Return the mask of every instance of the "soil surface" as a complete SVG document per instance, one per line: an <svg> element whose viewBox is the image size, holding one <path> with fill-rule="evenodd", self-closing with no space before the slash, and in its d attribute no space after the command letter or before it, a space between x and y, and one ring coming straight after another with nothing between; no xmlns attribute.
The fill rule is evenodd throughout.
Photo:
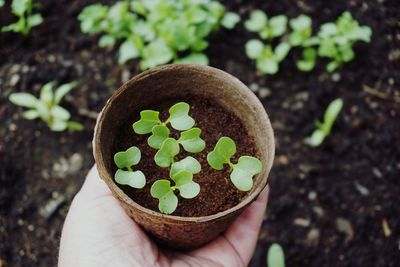
<svg viewBox="0 0 400 267"><path fill-rule="evenodd" d="M400 32L398 0L343 0L331 1L301 0L265 1L223 0L228 9L239 12L245 20L253 9L263 9L270 15L285 14L291 18L303 13L312 17L315 30L323 23L334 20L344 11L349 10L359 22L372 28L373 36L370 44L356 44L355 59L330 76L325 72L325 60L318 60L317 68L309 73L302 73L295 68L294 60L300 56L297 52L292 53L282 62L278 75L270 76L256 74L254 63L245 56L244 45L247 40L256 36L245 31L242 23L234 31L222 30L212 36L207 51L211 65L231 73L255 90L262 101L272 121L277 143L276 158L269 181L271 189L268 208L251 266L264 266L268 247L274 242L280 243L285 251L287 266L311 266L394 267L400 264L400 181ZM136 61L119 67L114 50L97 48L97 37L81 34L76 17L85 5L98 2L94 0L38 0L45 23L33 29L28 38L12 33L0 33L0 266L56 266L60 233L70 203L93 163L91 142L96 116L114 90L131 76L139 72ZM72 119L85 123L85 131L78 133L52 133L41 121L28 121L21 118L22 109L14 106L6 99L10 93L25 91L38 95L40 86L53 79L61 83L77 80L80 85L63 100L62 105L72 112ZM331 134L319 148L312 148L304 144L304 138L311 134L316 119L321 118L328 103L339 96L344 100L344 108L334 126ZM10 13L9 0L0 10L0 25L10 24L16 20ZM109 4L113 1L97 1Z"/></svg>
<svg viewBox="0 0 400 267"><path fill-rule="evenodd" d="M227 165L222 171L217 171L211 168L207 162L207 154L212 151L219 138L223 136L231 137L237 145L237 152L232 159L232 163L236 163L239 156L247 155L252 156L257 156L253 139L247 133L246 129L238 118L233 114L228 112L216 103L203 99L190 98L186 99L174 99L166 100L162 103L156 103L145 108L160 111L160 120L165 121L168 117L168 110L173 104L184 101L190 105L190 110L189 115L195 119L196 123L194 127L198 127L202 130L201 137L206 143L205 149L201 152L196 154L185 152L182 147L176 161L180 160L188 156L192 156L198 160L202 168L200 173L194 175L193 180L200 184L201 189L199 195L192 199L185 199L179 196L178 206L176 211L172 215L196 217L214 214L228 209L239 203L242 198L246 196L246 193L238 191L229 179L229 169ZM154 161L154 156L158 150L148 147L147 140L150 135L138 135L133 132L131 125L140 118L137 114L132 114L132 121L126 124L125 128L119 130L120 134L115 145L115 152L124 151L134 145L140 149L142 154L140 163L134 166L134 170L142 170L146 177L146 186L140 190L134 189L128 186L119 185L134 201L143 206L153 210L158 211L158 200L154 198L150 195L150 188L155 181L161 179L165 179L169 180L169 172L170 168L161 168L156 165ZM169 127L171 131L170 136L178 140L180 135L179 132Z"/></svg>

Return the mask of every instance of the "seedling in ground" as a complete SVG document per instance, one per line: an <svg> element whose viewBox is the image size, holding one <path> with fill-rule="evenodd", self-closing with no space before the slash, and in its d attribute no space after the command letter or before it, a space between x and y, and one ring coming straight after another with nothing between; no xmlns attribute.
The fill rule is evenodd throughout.
<svg viewBox="0 0 400 267"><path fill-rule="evenodd" d="M40 6L38 3L32 3L32 0L13 0L11 6L11 10L14 15L18 17L18 21L12 24L3 27L0 29L4 32L12 31L21 33L22 35L26 36L30 33L31 28L39 25L43 22L43 18L39 13L35 14L32 14L33 8Z"/></svg>
<svg viewBox="0 0 400 267"><path fill-rule="evenodd" d="M233 164L231 161L232 156L236 154L236 144L231 138L227 137L221 137L214 148L207 156L207 161L209 165L213 168L217 170L222 170L225 164L228 164L231 172L230 177L231 181L238 190L243 191L249 191L253 186L253 176L261 172L262 168L262 163L257 158L249 156L241 156L236 164Z"/></svg>
<svg viewBox="0 0 400 267"><path fill-rule="evenodd" d="M170 62L181 63L208 64L208 58L203 52L208 46L207 36L223 27L231 29L239 22L240 18L238 14L231 12L225 12L224 6L215 0L190 1L184 0L136 0L134 1L117 1L114 5L110 6L95 4L85 7L78 17L81 23L82 32L93 34L102 34L99 40L99 47L112 47L119 44L118 62L122 64L136 58L140 59L140 66L143 70Z"/></svg>
<svg viewBox="0 0 400 267"><path fill-rule="evenodd" d="M197 128L192 128L195 123L194 119L188 114L190 107L186 102L179 102L171 107L169 110L169 118L165 121L161 121L159 118L159 112L152 110L145 110L140 113L140 120L134 123L133 126L135 133L140 134L146 134L150 133L152 134L148 139L148 145L153 148L157 149L161 149L166 139L172 139L167 142L170 147L171 142L178 143L178 148L180 143L186 151L193 153L201 152L205 146L205 142L200 137L201 133L201 129ZM173 138L169 138L170 132L169 128L166 126L169 124L175 129L181 131L179 140L174 140Z"/></svg>
<svg viewBox="0 0 400 267"><path fill-rule="evenodd" d="M139 171L133 171L132 166L136 165L140 162L141 154L140 150L137 147L133 146L125 151L119 152L114 155L114 161L118 168L119 168L116 172L114 177L116 182L123 185L128 185L134 188L140 189L144 187L146 183L146 178L142 171L138 170Z"/></svg>
<svg viewBox="0 0 400 267"><path fill-rule="evenodd" d="M342 109L343 105L343 100L339 98L331 102L327 108L324 114L324 118L323 122L317 121L316 124L316 128L310 137L309 137L305 140L308 145L315 147L321 145L325 138L329 136L331 132L332 127L339 114Z"/></svg>
<svg viewBox="0 0 400 267"><path fill-rule="evenodd" d="M287 26L287 17L283 15L274 16L270 18L261 10L254 10L251 14L249 19L245 23L245 28L249 31L258 33L262 39L266 40L275 38L281 36L286 32Z"/></svg>
<svg viewBox="0 0 400 267"><path fill-rule="evenodd" d="M178 198L175 193L176 189L179 191L179 195L183 198L190 199L195 197L199 194L200 190L200 185L193 181L193 174L199 173L201 169L200 163L195 159L191 157L186 157L186 158L172 164L170 172L170 177L174 183L174 185L171 184L171 181L163 179L155 181L153 184L150 191L152 197L159 199L159 208L160 212L167 214L171 214L176 210L178 203Z"/></svg>
<svg viewBox="0 0 400 267"><path fill-rule="evenodd" d="M50 82L42 86L39 99L28 93L14 93L10 94L9 99L13 104L23 107L30 108L22 114L25 119L31 120L39 118L46 122L49 127L52 131L63 131L67 129L79 131L83 130L83 125L77 122L70 120L71 116L69 111L59 105L63 97L76 86L76 82L67 83L60 86L54 90L55 82Z"/></svg>
<svg viewBox="0 0 400 267"><path fill-rule="evenodd" d="M285 260L283 248L278 244L276 242L269 247L267 257L267 267L285 267Z"/></svg>

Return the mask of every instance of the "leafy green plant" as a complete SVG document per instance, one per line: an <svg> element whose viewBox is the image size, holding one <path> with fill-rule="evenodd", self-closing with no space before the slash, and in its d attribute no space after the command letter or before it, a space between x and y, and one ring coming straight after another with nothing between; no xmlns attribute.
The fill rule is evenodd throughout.
<svg viewBox="0 0 400 267"><path fill-rule="evenodd" d="M286 32L287 26L287 22L288 20L286 16L282 15L274 16L270 18L266 15L264 11L260 10L254 10L251 14L249 19L244 24L246 29L251 32L255 32L259 34L262 39L266 40L275 38L281 36Z"/></svg>
<svg viewBox="0 0 400 267"><path fill-rule="evenodd" d="M184 198L189 199L196 197L200 191L200 185L193 181L193 174L199 173L201 169L200 163L194 158L189 156L179 161L172 164L169 176L174 183L172 186L169 180L162 179L155 181L152 186L150 192L153 197L159 199L159 208L160 212L167 214L171 214L176 210L178 203L178 198L175 193L175 190L179 190L180 196Z"/></svg>
<svg viewBox="0 0 400 267"><path fill-rule="evenodd" d="M263 74L274 74L278 72L279 68L279 64L287 55L290 50L290 45L285 42L278 44L274 49L269 45L264 45L261 41L256 39L252 39L246 43L246 48L245 46L247 56L251 59L256 60L256 66L259 71Z"/></svg>
<svg viewBox="0 0 400 267"><path fill-rule="evenodd" d="M40 6L36 3L32 3L32 0L13 0L11 6L12 13L18 17L18 21L12 24L2 27L2 32L7 32L9 31L18 32L25 36L29 34L31 28L40 25L43 21L42 16L38 13L32 15L33 8Z"/></svg>
<svg viewBox="0 0 400 267"><path fill-rule="evenodd" d="M306 139L306 143L314 147L319 146L323 142L325 138L329 136L333 125L343 107L343 100L339 98L331 102L328 106L324 114L324 117L323 122L317 121L316 124L316 128L312 134L311 136Z"/></svg>
<svg viewBox="0 0 400 267"><path fill-rule="evenodd" d="M99 40L99 47L112 47L120 42L118 63L123 64L131 59L140 58L140 65L143 70L170 62L183 63L208 64L208 58L202 51L208 47L207 36L222 26L231 30L241 18L234 12L225 12L225 7L215 0L199 0L195 1L185 0L137 0L135 1L119 1L110 7L100 4L91 5L84 8L78 17L81 23L82 32L93 34L103 34Z"/></svg>
<svg viewBox="0 0 400 267"><path fill-rule="evenodd" d="M302 14L295 18L289 19L290 31L287 28L287 17L280 15L268 19L267 15L262 10L256 10L251 13L250 19L245 22L245 26L248 31L255 32L259 34L260 39L268 41L265 45L263 41L256 39L252 39L247 42L245 46L246 55L251 59L256 60L256 67L259 72L263 74L274 74L278 72L279 68L279 64L287 55L291 49L298 47L302 48L302 58L296 61L296 65L299 70L307 72L313 70L316 64L317 57L325 57L331 60L326 66L326 70L330 73L334 71L344 63L354 59L353 45L359 41L370 42L372 32L370 28L366 26L360 26L358 22L354 20L349 12L345 12L337 19L336 23L330 22L321 25L319 32L316 36L312 36L312 21L310 17ZM273 48L271 43L272 39L280 37L277 47Z"/></svg>
<svg viewBox="0 0 400 267"><path fill-rule="evenodd" d="M345 12L337 19L336 23L326 23L322 25L318 34L319 41L318 56L330 58L331 60L326 67L328 72L333 72L344 63L354 60L355 55L352 47L357 41L369 42L373 31L367 26L360 26L358 22L352 18L352 16L349 12Z"/></svg>
<svg viewBox="0 0 400 267"><path fill-rule="evenodd" d="M4 6L5 2L4 0L0 0L0 7Z"/></svg>
<svg viewBox="0 0 400 267"><path fill-rule="evenodd" d="M14 93L10 94L9 99L13 104L23 107L30 108L22 114L25 119L31 120L39 118L46 122L49 127L52 131L63 131L67 129L79 131L83 130L83 125L77 122L70 120L71 116L68 110L65 109L59 105L63 97L76 86L76 82L67 83L60 86L54 90L55 82L50 82L42 86L39 99L28 93Z"/></svg>
<svg viewBox="0 0 400 267"><path fill-rule="evenodd" d="M236 144L231 138L227 137L221 137L218 141L213 150L207 156L207 161L209 165L213 168L217 170L222 170L225 164L228 164L231 172L230 177L232 182L236 188L242 191L248 191L252 188L253 184L253 176L261 172L262 168L262 162L256 158L249 156L241 156L236 164L233 164L231 161L232 156L236 154Z"/></svg>
<svg viewBox="0 0 400 267"><path fill-rule="evenodd" d="M283 249L279 244L275 243L269 247L267 257L267 266L270 267L285 267L285 258Z"/></svg>
<svg viewBox="0 0 400 267"><path fill-rule="evenodd" d="M264 44L263 41L256 39L251 39L246 43L245 48L246 53L249 58L255 60L257 69L263 74L274 74L278 72L279 68L279 64L287 55L291 47L288 42L280 42L274 49L271 44ZM287 26L287 17L282 15L275 16L268 19L268 16L261 10L254 10L251 14L249 19L245 23L245 28L249 31L258 33L262 40L271 40L281 36L286 32Z"/></svg>
<svg viewBox="0 0 400 267"><path fill-rule="evenodd" d="M141 154L140 150L136 146L132 146L128 150L119 152L114 155L114 161L118 168L116 172L114 177L116 182L123 185L127 185L135 188L140 189L144 187L146 183L146 178L142 171L138 170L139 171L133 171L132 166L136 165L140 162Z"/></svg>
<svg viewBox="0 0 400 267"><path fill-rule="evenodd" d="M169 138L167 143L169 148L173 146L178 148L178 154L179 152L179 145L180 143L187 152L196 153L201 152L205 147L205 142L200 137L201 133L201 129L197 128L192 128L195 123L194 119L189 114L190 106L184 102L180 102L173 105L169 110L169 116L166 121L161 121L159 117L159 112L152 110L143 110L140 114L140 120L134 123L132 127L137 134L146 134L151 133L151 135L148 139L148 145L153 148L163 150L164 153L166 151L166 144L163 149L164 142ZM169 124L176 130L182 131L178 140L169 137L170 131L167 125Z"/></svg>

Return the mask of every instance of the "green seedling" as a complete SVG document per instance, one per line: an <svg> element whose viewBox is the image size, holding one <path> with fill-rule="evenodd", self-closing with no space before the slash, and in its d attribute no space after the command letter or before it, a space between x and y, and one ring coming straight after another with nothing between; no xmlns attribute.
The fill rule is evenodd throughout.
<svg viewBox="0 0 400 267"><path fill-rule="evenodd" d="M39 3L32 3L32 0L13 0L11 6L11 10L14 15L18 17L18 21L12 24L5 26L1 27L2 32L7 32L9 31L18 32L25 36L27 36L32 28L41 24L43 21L42 15L38 13L36 14L32 14L33 8L39 7Z"/></svg>
<svg viewBox="0 0 400 267"><path fill-rule="evenodd" d="M222 170L225 164L228 164L231 171L230 178L235 187L241 191L248 191L252 188L253 184L253 176L261 172L262 168L262 163L257 158L249 156L241 156L236 164L233 164L231 161L232 156L236 154L236 144L231 138L227 137L221 137L218 141L213 151L210 152L207 156L207 161L209 165L213 168L217 170Z"/></svg>
<svg viewBox="0 0 400 267"><path fill-rule="evenodd" d="M269 45L264 45L261 40L253 39L247 42L245 47L247 56L251 59L256 60L256 66L259 71L263 74L274 74L278 72L279 68L279 63L286 57L290 50L290 45L285 42L278 44L274 49Z"/></svg>
<svg viewBox="0 0 400 267"><path fill-rule="evenodd" d="M160 212L167 214L171 214L176 210L178 203L178 198L175 194L174 190L179 190L179 193L182 198L190 199L195 197L199 194L200 190L199 184L193 181L193 173L185 170L180 171L172 173L170 173L170 177L173 181L175 185L171 185L171 181L162 179L155 182L153 184L150 191L151 195L159 200L159 208Z"/></svg>
<svg viewBox="0 0 400 267"><path fill-rule="evenodd" d="M283 15L274 16L270 18L261 10L254 10L251 14L249 19L245 23L245 28L249 31L258 33L262 39L266 40L270 40L283 35L286 31L287 27L287 17Z"/></svg>
<svg viewBox="0 0 400 267"><path fill-rule="evenodd" d="M170 62L181 63L208 64L208 58L203 52L208 46L207 37L221 27L232 29L239 22L240 18L235 12L225 12L225 7L215 0L190 1L186 0L137 0L133 1L118 1L112 6L97 4L88 6L77 16L81 23L81 31L90 34L102 34L99 40L99 47L112 47L120 43L118 61L122 65L130 60L138 58L142 69L147 69Z"/></svg>
<svg viewBox="0 0 400 267"><path fill-rule="evenodd" d="M178 143L175 139L171 138L166 138L168 139L165 139L161 147L157 152L154 157L154 159L157 165L161 167L169 167L173 162L174 164L174 157L179 154L180 150L180 147Z"/></svg>
<svg viewBox="0 0 400 267"><path fill-rule="evenodd" d="M71 116L69 111L59 105L63 97L76 86L76 82L67 83L60 86L54 90L55 82L50 82L42 86L39 99L28 93L14 93L10 94L9 99L13 104L23 107L30 108L22 114L25 119L31 120L39 118L46 122L49 127L52 131L63 131L67 129L72 130L79 131L83 130L83 125L77 122L70 120Z"/></svg>
<svg viewBox="0 0 400 267"><path fill-rule="evenodd" d="M293 46L298 46L307 45L307 42L312 35L312 21L310 17L302 14L296 18L290 19L289 24L292 31L289 35L289 43Z"/></svg>
<svg viewBox="0 0 400 267"><path fill-rule="evenodd" d="M345 12L337 19L336 23L326 23L322 25L318 33L319 42L318 53L319 57L326 57L331 60L326 67L328 72L332 72L339 68L342 64L353 60L355 56L353 49L354 44L359 41L370 42L372 31L368 26L360 26L358 22L354 20L349 12Z"/></svg>
<svg viewBox="0 0 400 267"><path fill-rule="evenodd" d="M316 124L316 128L310 137L305 140L308 145L315 147L320 146L325 139L325 138L329 136L331 132L332 127L339 114L342 109L343 105L343 100L339 98L331 102L327 108L324 114L324 118L323 122L317 121Z"/></svg>
<svg viewBox="0 0 400 267"><path fill-rule="evenodd" d="M0 7L4 6L5 2L4 0L0 0Z"/></svg>
<svg viewBox="0 0 400 267"><path fill-rule="evenodd" d="M285 267L285 258L283 249L279 244L275 243L269 247L267 257L267 266L270 267Z"/></svg>
<svg viewBox="0 0 400 267"><path fill-rule="evenodd" d="M296 64L297 68L302 71L307 72L313 70L316 64L317 54L316 48L308 47L304 49L302 53L302 59L297 61Z"/></svg>
<svg viewBox="0 0 400 267"><path fill-rule="evenodd" d="M164 122L159 119L159 112L151 110L145 110L140 112L140 120L134 123L132 126L136 134L146 134L151 133L154 126L158 125L165 126L169 123L173 128L180 131L184 131L192 128L195 123L194 119L188 114L190 107L187 103L183 102L179 102L172 106L169 110L169 118ZM160 127L157 131L161 131L165 132L165 128L163 131Z"/></svg>
<svg viewBox="0 0 400 267"><path fill-rule="evenodd" d="M118 168L119 168L116 172L114 177L116 182L122 185L127 185L137 189L140 189L144 187L146 183L146 178L142 171L138 170L139 171L133 171L132 166L136 165L140 162L141 154L140 150L137 147L133 146L128 149L124 151L119 152L114 155L114 161Z"/></svg>
<svg viewBox="0 0 400 267"><path fill-rule="evenodd" d="M165 125L170 124L174 129L182 131L179 139L174 141L182 145L187 152L196 153L201 152L205 147L205 142L200 137L201 133L201 129L197 128L192 128L195 122L193 118L188 114L190 107L187 103L179 102L171 107L169 110L169 118L165 121L161 121L159 118L159 111L145 110L140 113L141 119L132 125L136 134L146 134L151 132L151 135L148 139L148 145L153 148L160 150L164 142L170 136L170 129ZM170 144L173 141L169 141Z"/></svg>

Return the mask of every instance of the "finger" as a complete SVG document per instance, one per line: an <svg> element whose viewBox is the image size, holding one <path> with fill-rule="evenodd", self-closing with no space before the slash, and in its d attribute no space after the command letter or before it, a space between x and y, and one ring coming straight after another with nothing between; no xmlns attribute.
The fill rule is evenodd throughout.
<svg viewBox="0 0 400 267"><path fill-rule="evenodd" d="M112 194L110 190L106 184L100 177L96 165L93 165L93 166L90 170L80 191L79 194L84 196L82 197L85 197L96 198L100 196L106 195L110 195Z"/></svg>
<svg viewBox="0 0 400 267"><path fill-rule="evenodd" d="M247 266L253 254L258 237L259 230L261 225L266 206L269 190L268 185L260 194L258 197L239 217L228 229L223 236L221 236L207 245L190 253L193 256L201 257L215 261L227 266Z"/></svg>
<svg viewBox="0 0 400 267"><path fill-rule="evenodd" d="M242 260L245 264L249 263L253 255L258 238L263 219L267 204L269 192L269 187L268 184L260 194L255 202L250 205L231 226L227 230L224 235L225 237L239 255Z"/></svg>

